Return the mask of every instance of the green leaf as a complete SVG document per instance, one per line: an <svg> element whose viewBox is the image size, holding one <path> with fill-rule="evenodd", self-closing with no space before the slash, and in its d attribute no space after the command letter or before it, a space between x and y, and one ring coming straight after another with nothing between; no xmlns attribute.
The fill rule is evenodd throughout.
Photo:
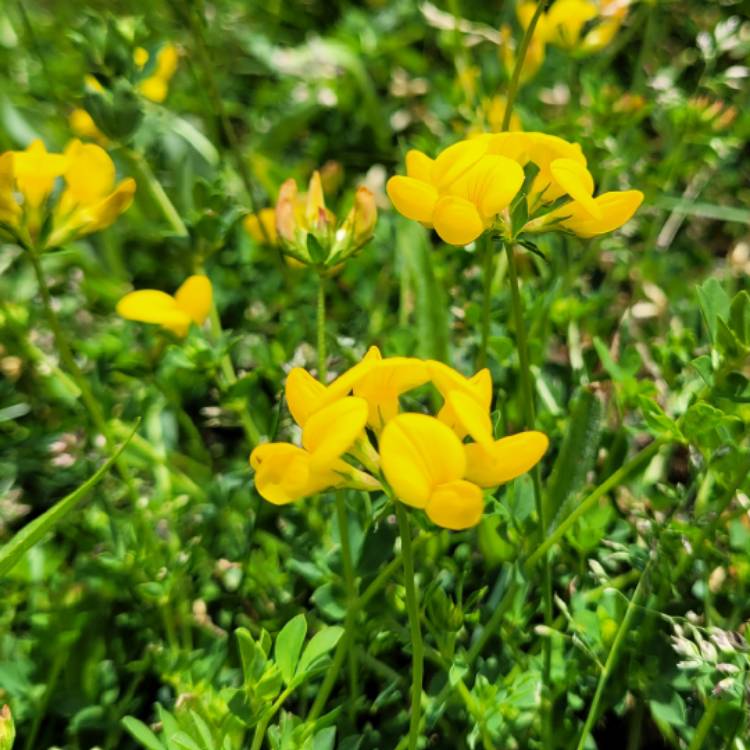
<svg viewBox="0 0 750 750"><path fill-rule="evenodd" d="M602 398L590 388L584 388L573 403L569 425L547 486L548 490L545 500L546 508L546 517L548 521L554 519L567 500L585 484L587 474L594 464L599 446L603 414Z"/></svg>
<svg viewBox="0 0 750 750"><path fill-rule="evenodd" d="M235 630L245 683L250 684L255 682L259 679L263 672L267 661L266 656L261 647L246 628L239 628Z"/></svg>
<svg viewBox="0 0 750 750"><path fill-rule="evenodd" d="M179 732L172 738L176 746L182 750L211 750L210 747L203 748L188 735L184 732Z"/></svg>
<svg viewBox="0 0 750 750"><path fill-rule="evenodd" d="M318 239L314 234L311 233L307 235L307 249L310 257L315 264L324 264L328 257L328 251L323 247Z"/></svg>
<svg viewBox="0 0 750 750"><path fill-rule="evenodd" d="M36 544L80 502L101 480L128 444L137 430L140 421L138 419L130 434L114 453L93 475L74 491L62 499L40 516L33 520L22 529L5 545L0 550L0 576L4 576L17 564L24 554Z"/></svg>
<svg viewBox="0 0 750 750"><path fill-rule="evenodd" d="M718 320L728 320L730 307L730 298L717 279L711 278L697 288L699 303L707 325L712 342L716 343L718 328Z"/></svg>
<svg viewBox="0 0 750 750"><path fill-rule="evenodd" d="M315 734L313 738L312 750L333 750L336 736L336 726L323 729Z"/></svg>
<svg viewBox="0 0 750 750"><path fill-rule="evenodd" d="M337 645L345 630L339 626L329 626L324 628L314 635L305 648L300 659L296 672L297 676L303 675L317 660L332 650Z"/></svg>
<svg viewBox="0 0 750 750"><path fill-rule="evenodd" d="M304 614L299 614L286 623L276 638L274 655L284 683L289 685L293 679L307 631L307 623Z"/></svg>
<svg viewBox="0 0 750 750"><path fill-rule="evenodd" d="M131 716L127 716L122 719L122 724L135 740L148 750L164 750L164 747L152 730L141 721Z"/></svg>
<svg viewBox="0 0 750 750"><path fill-rule="evenodd" d="M655 400L644 396L637 396L638 403L650 432L654 437L661 438L665 438L679 442L685 442L685 439L676 421L667 415Z"/></svg>

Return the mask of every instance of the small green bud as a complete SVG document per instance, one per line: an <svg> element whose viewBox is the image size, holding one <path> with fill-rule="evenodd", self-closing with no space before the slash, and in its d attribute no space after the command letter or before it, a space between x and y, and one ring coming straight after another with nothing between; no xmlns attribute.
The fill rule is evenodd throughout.
<svg viewBox="0 0 750 750"><path fill-rule="evenodd" d="M0 750L11 750L15 737L15 728L9 705L4 705L0 711Z"/></svg>

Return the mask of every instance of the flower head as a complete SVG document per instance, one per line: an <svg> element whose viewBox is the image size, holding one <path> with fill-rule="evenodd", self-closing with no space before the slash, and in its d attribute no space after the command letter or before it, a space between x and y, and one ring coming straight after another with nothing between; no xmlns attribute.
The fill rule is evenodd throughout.
<svg viewBox="0 0 750 750"><path fill-rule="evenodd" d="M173 296L162 291L150 289L138 290L128 293L117 303L116 310L119 315L129 320L161 325L180 337L185 337L191 324L202 325L208 317L212 302L212 285L205 275L194 275L186 279Z"/></svg>
<svg viewBox="0 0 750 750"><path fill-rule="evenodd" d="M338 225L335 215L326 206L320 172L314 171L306 193L300 193L295 180L291 178L285 181L280 188L275 211L275 223L276 233L284 253L306 265L312 265L322 268L330 268L340 263L364 246L373 236L377 215L375 200L371 191L363 186L358 187L354 197L354 204L342 223Z"/></svg>
<svg viewBox="0 0 750 750"><path fill-rule="evenodd" d="M63 154L49 153L41 141L35 141L24 151L7 152L0 157L0 229L25 244L34 244L41 249L56 247L71 240L108 227L132 202L136 185L132 177L115 184L115 166L105 150L94 144L84 144L76 140L70 143ZM52 198L59 179L64 184L58 198Z"/></svg>
<svg viewBox="0 0 750 750"><path fill-rule="evenodd" d="M469 244L489 229L496 230L507 239L514 239L524 232L536 232L562 229L586 237L618 228L633 215L643 197L639 190L594 197L594 180L587 168L581 147L556 136L538 132L506 132L480 135L450 146L433 159L418 151L409 151L406 156L406 176L392 176L387 183L387 192L396 209L405 216L433 228L446 243L457 245ZM521 226L513 226L510 208L520 194L524 186L527 208Z"/></svg>
<svg viewBox="0 0 750 750"><path fill-rule="evenodd" d="M256 472L255 486L267 501L281 505L330 488L351 487L372 491L383 489L399 501L424 511L435 524L450 529L464 529L479 523L484 507L483 490L507 482L532 468L545 453L548 443L546 435L533 431L495 440L490 415L492 384L488 369L468 378L442 363L407 357L384 357L373 346L362 361L325 386L300 367L292 370L287 378L286 397L290 412L302 431L302 447L286 443L271 443L258 446L249 459ZM401 411L400 395L431 382L444 401L437 415Z"/></svg>
<svg viewBox="0 0 750 750"><path fill-rule="evenodd" d="M156 103L162 103L167 97L170 82L177 70L179 55L177 47L168 41L157 53L154 67L151 73L139 82L138 89L144 97ZM140 47L134 51L134 62L139 69L144 67L149 59L149 54L144 48Z"/></svg>

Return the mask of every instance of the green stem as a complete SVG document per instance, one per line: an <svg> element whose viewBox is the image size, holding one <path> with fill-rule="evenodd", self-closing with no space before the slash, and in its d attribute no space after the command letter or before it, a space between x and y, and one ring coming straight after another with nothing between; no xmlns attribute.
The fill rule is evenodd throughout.
<svg viewBox="0 0 750 750"><path fill-rule="evenodd" d="M349 693L348 702L350 717L353 722L355 718L358 698L358 671L356 650L352 646L356 641L355 632L355 617L356 585L351 552L345 496L342 491L335 492L344 582L346 591L347 611L345 622L345 631L351 631L350 644L348 651L349 677Z"/></svg>
<svg viewBox="0 0 750 750"><path fill-rule="evenodd" d="M138 175L140 184L145 186L152 199L178 237L188 237L189 233L180 215L161 184L154 174L146 159L137 151L127 148L123 148L123 152L134 168Z"/></svg>
<svg viewBox="0 0 750 750"><path fill-rule="evenodd" d="M238 415L247 440L251 448L257 445L261 438L261 432L253 419L248 407L248 403L244 400L235 407L236 414ZM238 379L229 352L222 356L220 363L221 370L227 385L231 387L237 383ZM215 302L212 298L209 316L212 335L216 342L223 336L223 329Z"/></svg>
<svg viewBox="0 0 750 750"><path fill-rule="evenodd" d="M40 255L35 248L29 247L27 249L36 276L46 315L62 362L78 388L83 402L95 427L104 436L109 452L115 452L116 445L99 402L94 395L86 378L75 359L70 343L54 310ZM132 500L137 501L138 495L126 464L118 453L116 463L118 471L127 487ZM117 541L116 527L113 522L113 515L105 497L104 502L111 520L111 527Z"/></svg>
<svg viewBox="0 0 750 750"><path fill-rule="evenodd" d="M477 362L477 370L485 367L487 362L491 307L492 287L494 272L494 253L490 233L485 233L480 244L483 255L482 259L483 267L482 271L483 277L483 290L481 320L481 342Z"/></svg>
<svg viewBox="0 0 750 750"><path fill-rule="evenodd" d="M283 704L293 691L293 687L289 687L282 692L264 717L258 723L254 732L251 746L251 750L259 750L261 749L268 725L271 720L280 709Z"/></svg>
<svg viewBox="0 0 750 750"><path fill-rule="evenodd" d="M420 721L424 658L424 648L422 639L417 595L414 583L414 570L411 531L407 512L402 503L397 500L395 504L401 540L403 560L404 581L412 644L412 674L410 724L408 739L408 750L416 750L418 740L420 732Z"/></svg>
<svg viewBox="0 0 750 750"><path fill-rule="evenodd" d="M524 563L524 569L529 572L542 557L546 557L548 550L561 539L580 517L584 515L608 492L621 484L632 473L643 464L649 461L663 447L664 443L660 441L654 441L638 453L626 464L612 474L578 505L574 511L551 532L533 554L528 557Z"/></svg>
<svg viewBox="0 0 750 750"><path fill-rule="evenodd" d="M311 724L319 717L335 684L342 665L353 637L352 630L346 630L338 644L324 681L306 718L306 723ZM388 582L402 564L402 553L400 553L383 568L377 576L356 601L352 607L352 619L356 616ZM422 544L428 537L424 536L416 539L413 545L413 550Z"/></svg>
<svg viewBox="0 0 750 750"><path fill-rule="evenodd" d="M645 583L650 566L650 562L643 571L617 632L603 669L600 675L594 696L576 750L584 750L588 737L598 717L600 703L607 681L617 663L624 640L630 627L631 622L645 590ZM694 748L691 743L691 749L696 750L701 746L699 745Z"/></svg>
<svg viewBox="0 0 750 750"><path fill-rule="evenodd" d="M533 377L530 365L527 336L514 249L512 242L506 242L505 246L508 260L508 271L519 361L519 375L521 383L522 409L525 427L531 430L535 428L535 417ZM531 472L538 523L538 542L540 547L544 544L547 527L545 508L542 499L540 473L537 465ZM542 556L543 566L543 595L544 623L549 627L552 623L552 580L549 560L545 551ZM551 639L545 638L543 644L543 669L542 676L544 690L548 691L551 666Z"/></svg>
<svg viewBox="0 0 750 750"><path fill-rule="evenodd" d="M189 0L177 0L181 4L195 43L198 61L205 79L206 87L213 112L218 118L227 141L237 169L246 191L251 211L256 214L257 208L255 198L253 181L248 164L241 151L239 138L232 122L227 114L214 72L216 66L215 61L211 59L203 28L203 19L198 14L203 5L199 3L195 8ZM272 243L263 222L259 222L261 232L267 245Z"/></svg>
<svg viewBox="0 0 750 750"><path fill-rule="evenodd" d="M507 131L509 127L512 115L514 103L519 86L520 77L527 52L529 46L538 22L547 4L547 0L539 0L534 14L532 17L523 37L514 66L508 90L502 125L502 130Z"/></svg>
<svg viewBox="0 0 750 750"><path fill-rule="evenodd" d="M327 381L326 327L326 310L325 287L325 278L321 272L318 276L317 303L317 315L316 319L317 329L318 380L325 385Z"/></svg>

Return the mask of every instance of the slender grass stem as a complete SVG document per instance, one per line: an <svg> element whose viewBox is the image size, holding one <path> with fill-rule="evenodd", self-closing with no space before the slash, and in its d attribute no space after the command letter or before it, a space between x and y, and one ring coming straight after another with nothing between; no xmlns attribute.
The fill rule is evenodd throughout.
<svg viewBox="0 0 750 750"><path fill-rule="evenodd" d="M46 316L53 333L57 348L64 366L80 391L81 398L94 426L104 438L110 451L114 453L117 447L102 410L100 403L94 395L87 379L75 359L70 342L53 307L49 290L40 255L36 249L29 247L27 249L37 280ZM116 464L118 472L125 483L132 501L137 501L138 494L126 463L118 453ZM110 519L110 525L113 536L113 541L117 542L118 534L109 502L104 495L103 500Z"/></svg>
<svg viewBox="0 0 750 750"><path fill-rule="evenodd" d="M261 750L268 726L272 719L280 709L283 704L293 691L293 687L289 687L281 693L277 699L272 705L266 715L260 720L255 729L250 750Z"/></svg>
<svg viewBox="0 0 750 750"><path fill-rule="evenodd" d="M418 740L420 732L420 721L422 688L424 665L424 647L421 632L417 594L414 582L414 563L410 525L407 511L401 502L396 501L396 515L398 520L402 549L404 581L412 644L412 662L411 707L408 746L409 750L416 750Z"/></svg>
<svg viewBox="0 0 750 750"><path fill-rule="evenodd" d="M196 47L196 61L200 67L206 84L206 88L213 112L218 118L223 132L228 143L235 165L246 191L251 211L257 213L253 181L249 166L241 151L240 140L233 124L226 111L214 72L216 66L210 55L203 28L203 18L199 15L203 2L194 4L188 0L175 0L175 4L187 21ZM272 244L264 223L259 221L260 230L266 244Z"/></svg>
<svg viewBox="0 0 750 750"><path fill-rule="evenodd" d="M654 441L644 448L627 463L612 474L594 490L547 536L539 547L526 560L523 565L525 571L530 571L541 559L545 558L549 549L561 539L580 517L586 514L596 503L600 498L619 485L637 469L649 461L666 443L659 441Z"/></svg>
<svg viewBox="0 0 750 750"><path fill-rule="evenodd" d="M506 98L506 105L501 129L506 132L509 127L512 115L514 103L519 87L521 73L527 52L536 27L547 4L548 0L539 0L535 11L524 34L515 62Z"/></svg>
<svg viewBox="0 0 750 750"><path fill-rule="evenodd" d="M650 561L643 572L638 583L618 629L597 684L596 690L585 721L576 750L584 750L588 737L598 717L602 696L608 680L617 663L624 640L629 630L634 615L645 592L645 585L650 568ZM691 750L698 750L699 744L694 749L691 743Z"/></svg>
<svg viewBox="0 0 750 750"><path fill-rule="evenodd" d="M318 276L317 299L317 314L316 318L317 340L318 374L318 380L325 384L327 381L327 364L326 341L326 309L325 286L325 277L321 272Z"/></svg>
<svg viewBox="0 0 750 750"><path fill-rule="evenodd" d="M697 726L689 746L687 750L699 750L703 747L704 743L715 720L719 705L719 701L710 697L707 701L706 708Z"/></svg>
<svg viewBox="0 0 750 750"><path fill-rule="evenodd" d="M506 241L505 245L508 261L508 272L511 294L511 299L519 360L519 373L521 388L523 418L527 429L535 429L535 417L533 376L531 371L525 322L514 249L512 243ZM541 481L538 467L533 468L531 474L533 483L535 503L539 526L538 541L540 547L544 542L547 529L546 515L541 490ZM549 561L546 551L541 557L543 564L543 599L544 623L549 627L552 623L552 579ZM545 639L543 645L543 667L542 676L544 689L548 692L551 666L551 639Z"/></svg>
<svg viewBox="0 0 750 750"><path fill-rule="evenodd" d="M145 186L151 198L178 237L188 237L189 233L180 215L161 184L154 174L147 160L136 150L125 147L121 148L126 158L131 164L138 177L138 183Z"/></svg>
<svg viewBox="0 0 750 750"><path fill-rule="evenodd" d="M341 549L343 573L346 592L347 610L345 621L345 630L352 633L350 646L348 650L349 680L349 693L348 702L350 718L354 722L358 698L358 669L356 649L352 647L355 641L354 629L356 593L356 584L352 559L345 495L342 491L336 491L335 498Z"/></svg>
<svg viewBox="0 0 750 750"><path fill-rule="evenodd" d="M481 324L481 335L480 348L477 359L477 370L485 367L487 363L490 326L492 289L494 272L494 250L490 233L486 232L482 237L480 243L482 258L483 291L482 301Z"/></svg>

